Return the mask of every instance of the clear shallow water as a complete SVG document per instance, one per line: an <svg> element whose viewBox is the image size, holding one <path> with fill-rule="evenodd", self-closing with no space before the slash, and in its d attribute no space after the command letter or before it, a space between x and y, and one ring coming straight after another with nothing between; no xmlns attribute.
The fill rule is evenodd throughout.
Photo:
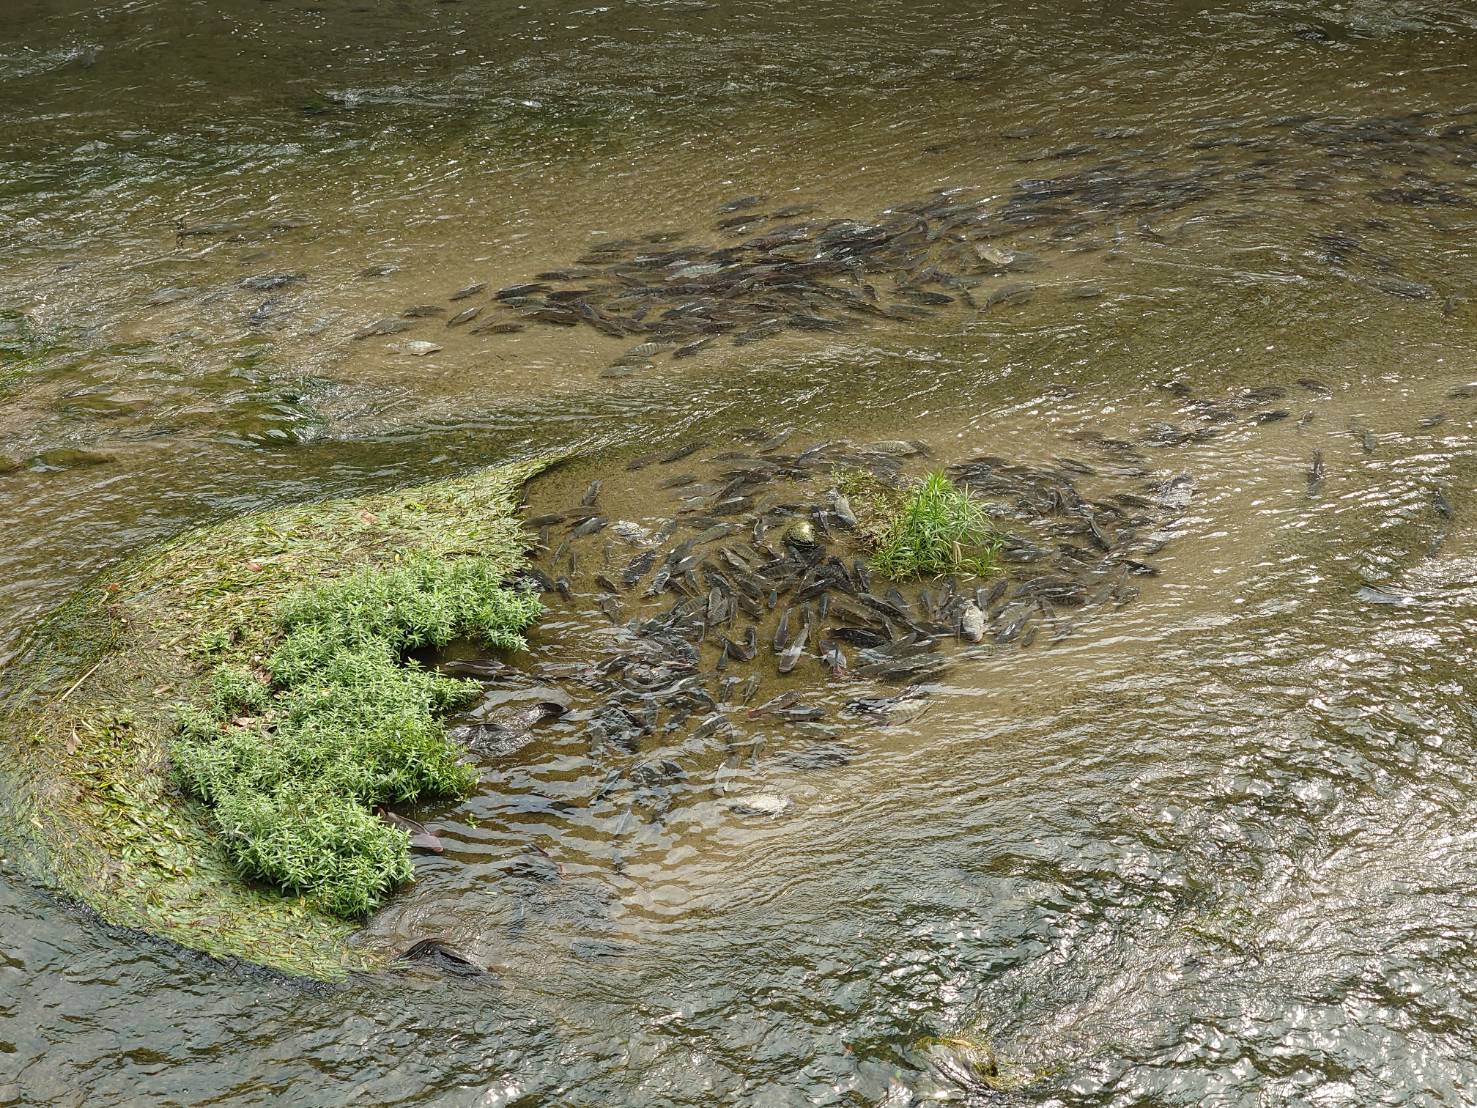
<svg viewBox="0 0 1477 1108"><path fill-rule="evenodd" d="M1473 372L1469 64L1477 12L1446 6L1147 5L1111 19L1085 6L739 5L320 7L277 3L10 6L0 19L2 453L22 466L0 478L3 650L75 585L148 541L235 510L399 482L546 447L580 446L592 457L534 487L533 500L563 506L625 450L753 424L815 437L924 439L940 458L1086 456L1078 432L1163 440L1156 424L1197 425L1191 403L1273 383L1290 418L1258 427L1241 415L1211 442L1143 448L1156 471L1192 473L1198 493L1139 600L1056 644L951 667L923 718L860 735L851 765L798 773L766 756L754 771L795 803L777 820L745 820L719 809L700 779L657 826L632 832L586 801L605 768L575 736L555 734L489 767L486 792L433 818L455 844L374 926L451 937L494 971L471 984L419 970L323 992L220 967L96 925L5 870L0 1046L16 1103L338 1101L453 1103L879 1103L893 1083L929 1089L910 1042L969 1029L1036 1076L1014 1099L1027 1104L1430 1104L1473 1100L1471 892L1472 400L1447 395ZM1095 227L1025 226L1003 243L1040 255L1030 303L711 351L612 381L599 374L627 345L584 328L531 328L500 343L435 326L383 339L350 339L361 325L484 279L495 287L571 261L596 242L655 230L718 245L719 203L749 193L863 219L948 186L1007 202L1021 182L1107 166L1115 189L1056 202ZM1132 208L1199 170L1206 188L1170 211ZM414 359L386 346L424 333L444 350ZM565 869L553 882L524 867L538 847ZM301 272L281 290L242 289L245 278ZM175 220L232 227L175 240ZM1311 496L1305 473L1317 449L1328 474ZM1392 280L1430 286L1419 300L1390 292Z"/></svg>

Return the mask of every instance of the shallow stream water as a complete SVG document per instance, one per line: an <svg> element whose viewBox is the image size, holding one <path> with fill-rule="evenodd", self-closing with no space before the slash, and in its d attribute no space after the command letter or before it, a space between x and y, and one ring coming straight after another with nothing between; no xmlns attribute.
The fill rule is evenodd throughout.
<svg viewBox="0 0 1477 1108"><path fill-rule="evenodd" d="M1151 481L1189 474L1195 491L1133 601L1084 616L1064 638L960 655L930 687L927 712L880 727L841 724L849 761L805 769L795 734L771 727L735 788L785 799L777 815L735 811L701 755L653 807L601 790L619 760L567 722L484 764L484 789L464 804L421 812L449 845L371 925L377 934L446 936L492 972L466 980L421 967L323 990L226 967L98 925L0 860L0 1103L892 1104L960 1094L930 1070L916 1043L959 1033L990 1042L1019 1084L1002 1104L1477 1104L1477 856L1473 673L1477 604L1476 392L1477 8L1431 3L1054 4L651 0L610 5L252 0L12 1L0 14L0 658L73 589L147 543L233 512L408 482L546 450L578 455L530 487L530 514L568 507L597 478L613 514L659 523L667 468L625 469L633 457L693 440L745 450L740 430L926 445L913 471L991 454L1034 465L1104 462L1093 436L1133 442ZM929 315L618 363L632 343L580 325L478 333L430 316L401 334L352 336L475 283L506 287L627 237L723 248L735 198L865 221L943 190L1023 217L993 243L1031 260ZM612 624L578 605L554 609L526 664L587 661ZM826 706L891 687L835 682L814 665L799 675Z"/></svg>

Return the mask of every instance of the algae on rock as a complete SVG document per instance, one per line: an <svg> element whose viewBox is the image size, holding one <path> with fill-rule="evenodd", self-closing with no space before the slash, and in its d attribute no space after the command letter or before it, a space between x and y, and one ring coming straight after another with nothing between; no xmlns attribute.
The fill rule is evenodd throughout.
<svg viewBox="0 0 1477 1108"><path fill-rule="evenodd" d="M526 537L514 515L523 482L543 465L536 462L480 470L466 476L397 491L262 512L196 530L130 559L75 596L39 628L31 647L6 673L5 735L15 748L18 823L36 869L111 923L140 929L215 956L236 957L288 972L326 978L378 962L378 954L349 944L354 927L339 916L359 914L408 872L396 841L369 828L371 802L465 790L473 778L450 754L434 716L464 693L459 684L398 663L403 650L465 633L507 647L538 610L533 599L497 587L521 562ZM268 720L310 729L317 709L360 710L321 668L365 666L418 709L401 718L418 745L408 762L433 752L433 775L395 771L393 742L373 750L390 758L356 779L350 761L296 762L296 770L330 769L348 802L322 823L278 842L324 864L307 839L330 845L347 829L365 834L366 858L377 850L390 880L292 881L294 861L273 872L271 836L290 824L295 798L288 780L226 774L214 745L229 732L269 738ZM378 621L372 634L345 631L344 618L370 617L363 605L387 600L386 589L413 605ZM313 895L290 895L239 879L243 871ZM179 781L216 807L188 798L176 785L168 754L177 741ZM256 752L281 776L295 763L273 759L269 744ZM252 793L241 785L284 785Z"/></svg>

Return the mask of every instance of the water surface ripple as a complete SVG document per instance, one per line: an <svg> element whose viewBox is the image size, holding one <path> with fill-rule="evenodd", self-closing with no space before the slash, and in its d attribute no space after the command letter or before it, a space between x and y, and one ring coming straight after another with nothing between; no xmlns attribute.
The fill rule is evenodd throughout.
<svg viewBox="0 0 1477 1108"><path fill-rule="evenodd" d="M797 426L801 439L920 439L944 463L988 453L1043 466L1067 456L1102 466L1101 437L1132 440L1154 478L1191 474L1195 492L1135 602L1083 621L1069 638L952 665L917 718L848 732L849 764L798 769L795 737L777 728L744 780L791 802L776 818L741 817L718 801L711 765L653 799L601 791L614 762L571 725L484 765L485 789L465 803L429 812L449 846L370 927L394 935L444 934L492 971L465 981L419 966L325 990L206 960L108 927L36 886L18 851L0 858L0 1103L905 1104L958 1095L928 1065L920 1041L960 1033L990 1041L1021 1084L978 1101L1062 1106L1477 1104L1477 801L1472 678L1477 625L1474 277L1477 10L1466 4L1146 1L1134 5L636 0L609 5L14 0L0 18L0 657L22 649L42 612L131 552L196 523L263 506L377 488L555 448L583 456L530 490L535 504L560 507L652 445ZM748 194L860 221L952 188L1015 220L999 245L1032 254L1032 299L837 332L790 334L606 377L628 343L579 326L475 337L435 320L403 335L352 338L366 323L568 264L601 242L649 234L721 250L720 205ZM539 661L586 658L602 630L565 612L540 631ZM391 349L401 337L433 338L443 349L419 358ZM853 694L813 679L827 705Z"/></svg>

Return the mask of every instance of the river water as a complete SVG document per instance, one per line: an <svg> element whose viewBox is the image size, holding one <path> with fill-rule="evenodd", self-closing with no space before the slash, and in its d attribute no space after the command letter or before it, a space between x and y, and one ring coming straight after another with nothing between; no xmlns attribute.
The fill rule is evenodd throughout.
<svg viewBox="0 0 1477 1108"><path fill-rule="evenodd" d="M940 465L989 454L1028 464L1102 463L1101 436L1134 444L1151 479L1188 474L1195 491L1133 601L1084 618L1069 637L959 658L932 686L926 714L846 733L846 764L801 768L782 728L742 771L784 810L757 818L722 806L701 763L647 821L600 802L608 760L563 724L485 766L485 789L465 804L427 812L450 845L370 929L451 939L491 972L468 980L417 967L326 990L222 966L97 924L0 861L0 1103L893 1104L964 1094L931 1072L918 1042L959 1033L990 1042L1020 1087L997 1099L1018 1104L1419 1105L1477 1103L1477 854L1473 674L1477 591L1473 231L1477 231L1477 8L1431 3L1056 4L642 0L607 5L266 0L11 0L0 27L0 657L21 649L35 620L83 582L147 543L241 510L377 488L553 448L579 457L531 488L532 511L569 505L597 477L628 517L661 516L656 475L628 459L700 436L720 450L748 426L822 439L921 441ZM432 316L400 335L353 335L475 283L508 286L626 237L723 246L735 198L866 221L940 191L1029 216L993 242L1026 255L1030 297L837 331L793 331L610 373L630 343L584 326L477 332ZM578 663L601 632L566 612L537 632L534 658Z"/></svg>

